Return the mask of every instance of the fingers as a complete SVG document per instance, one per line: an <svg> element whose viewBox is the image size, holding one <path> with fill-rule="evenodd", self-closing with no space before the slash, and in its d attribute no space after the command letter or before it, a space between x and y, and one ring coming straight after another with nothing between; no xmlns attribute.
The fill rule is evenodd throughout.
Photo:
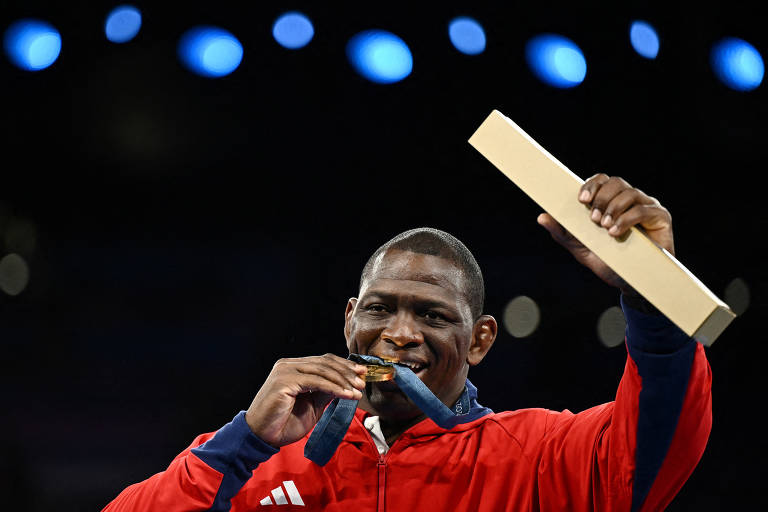
<svg viewBox="0 0 768 512"><path fill-rule="evenodd" d="M610 179L606 174L598 173L587 180L580 189L579 197L579 201L588 205L591 204L593 197L594 199L595 194L600 187Z"/></svg>
<svg viewBox="0 0 768 512"><path fill-rule="evenodd" d="M366 370L365 366L332 354L326 354L323 356L310 357L308 363L297 368L299 372L307 374L318 375L343 387L354 390L361 390L365 388L365 383L361 376L365 374Z"/></svg>
<svg viewBox="0 0 768 512"><path fill-rule="evenodd" d="M597 224L607 229L611 236L620 237L635 224L648 222L657 212L650 208L637 208L641 206L651 205L660 207L657 201L618 177L610 177L601 173L588 179L580 189L579 200L591 209L590 219ZM632 210L632 215L625 215Z"/></svg>
<svg viewBox="0 0 768 512"><path fill-rule="evenodd" d="M671 217L668 211L660 205L656 204L636 204L618 217L609 230L609 234L616 237L620 237L625 233L633 226L640 224L646 230L655 230L665 228L671 226Z"/></svg>
<svg viewBox="0 0 768 512"><path fill-rule="evenodd" d="M304 374L296 377L295 382L299 387L297 394L308 393L314 393L310 397L319 396L324 396L337 397L349 399L359 399L363 396L361 390L346 384L340 384L324 377L312 374ZM330 400L329 397L324 400Z"/></svg>
<svg viewBox="0 0 768 512"><path fill-rule="evenodd" d="M294 394L318 391L346 398L358 398L362 397L361 390L365 388L365 383L361 376L365 374L366 367L332 354L294 359L281 359L275 365L273 372L279 380L289 387Z"/></svg>

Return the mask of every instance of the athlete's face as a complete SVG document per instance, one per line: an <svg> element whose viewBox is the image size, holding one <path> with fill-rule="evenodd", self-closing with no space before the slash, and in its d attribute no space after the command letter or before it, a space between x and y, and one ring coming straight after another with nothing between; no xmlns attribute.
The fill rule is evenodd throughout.
<svg viewBox="0 0 768 512"><path fill-rule="evenodd" d="M469 365L480 361L472 356L473 341L477 333L469 305L464 294L464 277L461 271L447 260L434 256L391 249L378 258L368 278L362 284L359 297L350 299L346 310L345 333L350 353L368 354L409 364L417 375L444 404L451 406L463 389ZM393 381L368 384L361 406L376 414L396 418L413 417L422 413L399 389ZM490 346L490 342L480 358Z"/></svg>

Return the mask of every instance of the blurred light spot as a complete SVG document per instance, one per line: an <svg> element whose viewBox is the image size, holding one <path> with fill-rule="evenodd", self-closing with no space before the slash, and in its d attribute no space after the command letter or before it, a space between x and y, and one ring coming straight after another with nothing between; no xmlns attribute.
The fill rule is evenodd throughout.
<svg viewBox="0 0 768 512"><path fill-rule="evenodd" d="M30 71L36 71L49 67L58 58L61 48L61 38L59 33L53 26L46 22L33 19L25 19L12 23L5 32L4 41L5 52L13 64L22 69Z"/></svg>
<svg viewBox="0 0 768 512"><path fill-rule="evenodd" d="M716 75L726 86L734 90L745 91L755 89L761 84L764 73L764 65L761 55L749 42L736 38L724 38L713 47L711 54L711 64Z"/></svg>
<svg viewBox="0 0 768 512"><path fill-rule="evenodd" d="M411 73L413 65L412 55L406 43L396 35L382 30L369 30L360 33L351 38L347 45L347 55L355 70L367 79L376 83L387 84L397 82L405 78Z"/></svg>
<svg viewBox="0 0 768 512"><path fill-rule="evenodd" d="M232 73L239 65L243 56L243 49L236 37L227 31L220 28L207 26L193 27L183 34L180 40L178 49L180 60L190 71L205 77L220 77Z"/></svg>
<svg viewBox="0 0 768 512"><path fill-rule="evenodd" d="M134 38L140 29L142 20L140 12L137 8L127 5L123 5L112 10L108 16L105 25L105 33L108 40L115 43L124 43L129 41Z"/></svg>
<svg viewBox="0 0 768 512"><path fill-rule="evenodd" d="M29 269L27 264L22 257L15 253L11 253L0 259L0 290L11 296L15 296L19 294L26 288L29 278Z"/></svg>
<svg viewBox="0 0 768 512"><path fill-rule="evenodd" d="M36 229L34 224L26 220L12 219L7 225L4 236L5 249L11 252L19 253L29 255L33 253L36 247Z"/></svg>
<svg viewBox="0 0 768 512"><path fill-rule="evenodd" d="M580 49L574 42L567 38L556 34L544 34L532 38L526 45L526 56L529 67L540 80L552 86L560 88L573 88L583 82L586 74L586 61Z"/></svg>
<svg viewBox="0 0 768 512"><path fill-rule="evenodd" d="M748 308L751 300L749 287L743 279L739 278L735 278L726 286L724 294L726 304L728 304L732 311L738 315L743 314Z"/></svg>
<svg viewBox="0 0 768 512"><path fill-rule="evenodd" d="M282 46L289 49L298 49L304 47L310 42L314 35L314 29L310 20L304 15L298 12L291 12L281 15L275 22L272 29L273 38Z"/></svg>
<svg viewBox="0 0 768 512"><path fill-rule="evenodd" d="M624 343L626 323L623 312L619 306L613 306L604 311L600 316L597 323L597 334L600 341L603 345L610 348L618 346Z"/></svg>
<svg viewBox="0 0 768 512"><path fill-rule="evenodd" d="M535 301L526 296L518 296L511 300L506 306L503 313L503 323L505 328L509 334L516 338L521 338L529 336L535 331L539 324L540 320L540 311L538 306Z"/></svg>
<svg viewBox="0 0 768 512"><path fill-rule="evenodd" d="M630 30L630 40L633 47L637 53L643 57L650 59L655 59L659 50L659 38L654 28L646 22L642 21L636 21L632 23Z"/></svg>
<svg viewBox="0 0 768 512"><path fill-rule="evenodd" d="M450 22L449 27L449 38L456 49L465 54L474 55L482 53L486 46L486 40L485 33L481 25L474 19L467 17L457 17Z"/></svg>

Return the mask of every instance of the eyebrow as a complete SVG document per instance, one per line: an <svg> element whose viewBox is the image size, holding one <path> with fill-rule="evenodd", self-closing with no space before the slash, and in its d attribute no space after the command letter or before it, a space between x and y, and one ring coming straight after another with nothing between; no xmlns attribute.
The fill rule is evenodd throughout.
<svg viewBox="0 0 768 512"><path fill-rule="evenodd" d="M444 301L433 299L427 299L418 297L414 297L414 302L420 306L426 308L431 308L435 307L442 308L452 311L457 311L456 307ZM398 295L381 291L372 290L366 293L363 298L364 300L369 300L373 298L378 298L387 301L395 301L399 299Z"/></svg>
<svg viewBox="0 0 768 512"><path fill-rule="evenodd" d="M425 273L418 273L413 276L415 280L419 280L425 282L441 286L445 284L447 280L444 276L439 274Z"/></svg>

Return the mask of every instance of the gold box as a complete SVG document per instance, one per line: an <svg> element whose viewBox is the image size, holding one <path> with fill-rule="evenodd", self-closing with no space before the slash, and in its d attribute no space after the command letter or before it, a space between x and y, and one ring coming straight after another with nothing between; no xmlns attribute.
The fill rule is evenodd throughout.
<svg viewBox="0 0 768 512"><path fill-rule="evenodd" d="M469 143L573 235L607 264L631 286L688 335L707 346L711 345L736 316L724 302L719 299L669 252L656 246L642 231L633 227L620 241L609 235L606 229L592 222L584 205L576 199L583 181L536 142L509 118L494 110L469 139Z"/></svg>

